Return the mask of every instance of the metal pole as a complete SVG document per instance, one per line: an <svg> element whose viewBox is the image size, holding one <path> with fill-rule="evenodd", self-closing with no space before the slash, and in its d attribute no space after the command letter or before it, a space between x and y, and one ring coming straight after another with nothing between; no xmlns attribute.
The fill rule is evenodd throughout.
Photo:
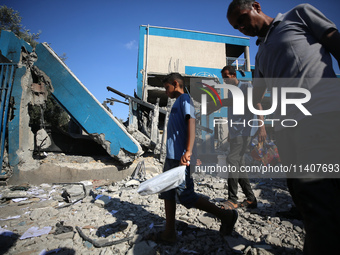
<svg viewBox="0 0 340 255"><path fill-rule="evenodd" d="M249 72L251 71L250 64L250 57L249 46L247 46L245 47L245 51L246 67L246 71Z"/></svg>

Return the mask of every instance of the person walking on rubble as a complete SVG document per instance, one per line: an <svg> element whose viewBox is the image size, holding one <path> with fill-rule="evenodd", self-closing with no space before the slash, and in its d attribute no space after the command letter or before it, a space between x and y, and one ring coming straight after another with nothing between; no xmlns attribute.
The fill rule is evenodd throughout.
<svg viewBox="0 0 340 255"><path fill-rule="evenodd" d="M261 101L267 88L276 88L281 89L288 86L308 90L311 96L308 102L303 105L310 114L302 114L297 107L287 107L285 118L297 120L299 125L292 127L275 126L275 135L281 160L284 166L301 167L301 173L288 175L287 184L295 204L303 217L306 233L304 247L304 254L337 254L340 237L340 187L339 170L335 175L305 172L306 168L320 164L328 168L339 169L340 161L340 85L338 79L324 79L328 78L336 78L332 65L331 53L340 64L340 34L335 25L322 13L314 7L308 4L301 4L284 14L279 14L274 18L265 15L260 4L253 0L235 0L230 3L227 14L227 18L231 26L248 36L257 36L259 46L255 61L255 74L253 94L253 104ZM273 114L275 119L282 119L281 112L277 111ZM291 93L296 99L302 94ZM289 78L289 84L285 80L280 78Z"/></svg>
<svg viewBox="0 0 340 255"><path fill-rule="evenodd" d="M230 151L227 157L227 161L230 165L234 166L239 170L241 165L245 165L245 158L244 156L253 136L257 133L259 142L265 141L266 137L266 131L264 125L260 126L257 130L247 125L239 125L241 124L230 125L230 123L248 123L249 120L254 119L254 114L250 112L247 107L244 115L233 115L233 101L232 94L229 90L227 99L222 99L222 105L228 107L228 119L229 129L228 140L230 144ZM239 207L252 208L257 208L257 200L252 190L247 173L234 172L234 173L230 172L228 178L228 200L220 204L226 209L235 209ZM252 85L248 82L239 81L236 77L236 69L232 66L228 65L221 70L222 78L224 79L225 83L237 86L241 89L246 98L248 88ZM239 203L237 194L238 190L238 184L240 184L242 190L246 197L246 198L243 202ZM217 110L211 103L208 108ZM262 105L258 103L257 108L262 110ZM257 117L263 121L264 119L262 115Z"/></svg>
<svg viewBox="0 0 340 255"><path fill-rule="evenodd" d="M195 120L194 109L190 102L190 96L184 93L184 78L178 73L172 73L164 78L163 83L167 96L171 98L177 98L172 107L169 118L167 132L167 154L163 172L180 165L186 165L186 181L178 187L160 194L160 198L164 199L165 205L166 225L164 231L150 237L155 241L176 242L175 218L176 210L176 196L181 204L187 208L195 208L203 210L214 215L221 220L220 235L230 235L238 218L238 214L236 210L224 210L195 193L193 180L190 174L190 161L194 162L193 152L195 136Z"/></svg>

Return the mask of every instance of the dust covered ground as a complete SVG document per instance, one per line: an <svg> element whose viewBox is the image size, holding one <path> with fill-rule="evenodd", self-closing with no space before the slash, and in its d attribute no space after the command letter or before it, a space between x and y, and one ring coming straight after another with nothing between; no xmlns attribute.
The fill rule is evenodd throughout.
<svg viewBox="0 0 340 255"><path fill-rule="evenodd" d="M146 238L149 233L161 231L164 227L165 219L164 202L159 199L157 194L145 196L141 196L137 192L141 179L130 177L118 182L92 179L70 184L54 184L48 183L34 186L27 184L0 187L0 254L102 254L260 254L302 254L303 242L305 234L303 224L298 215L294 214L292 201L286 186L285 179L251 179L251 184L258 201L258 209L238 209L239 217L231 236L222 237L219 233L220 221L211 215L196 209L187 209L178 203L176 215L178 241L174 244L156 243ZM217 205L227 198L227 180L218 177L205 174L194 174L195 190ZM150 164L162 168L155 159L144 159L146 170ZM142 179L148 179L158 174L154 172L146 171ZM239 190L239 201L243 201L245 195Z"/></svg>

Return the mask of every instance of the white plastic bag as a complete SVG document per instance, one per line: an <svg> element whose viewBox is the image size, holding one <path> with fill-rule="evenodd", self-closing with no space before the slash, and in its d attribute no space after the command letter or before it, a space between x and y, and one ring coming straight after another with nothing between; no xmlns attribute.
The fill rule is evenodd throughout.
<svg viewBox="0 0 340 255"><path fill-rule="evenodd" d="M180 166L171 169L156 176L140 184L140 185L137 191L139 194L143 196L157 193L164 192L177 187L185 181L185 174L186 166Z"/></svg>

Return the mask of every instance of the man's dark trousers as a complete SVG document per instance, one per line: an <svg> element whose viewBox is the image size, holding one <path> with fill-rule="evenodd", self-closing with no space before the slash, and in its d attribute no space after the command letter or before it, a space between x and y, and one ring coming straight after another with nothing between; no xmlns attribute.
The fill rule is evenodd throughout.
<svg viewBox="0 0 340 255"><path fill-rule="evenodd" d="M251 188L247 173L243 173L239 172L241 166L245 166L245 159L244 155L251 141L251 137L245 136L238 136L229 140L230 144L230 152L227 158L228 163L232 166L236 166L237 172L233 173L229 173L228 180L228 199L232 201L233 203L237 203L238 198L237 196L238 184L240 184L242 190L246 197L248 201L253 201L256 199L254 194Z"/></svg>

